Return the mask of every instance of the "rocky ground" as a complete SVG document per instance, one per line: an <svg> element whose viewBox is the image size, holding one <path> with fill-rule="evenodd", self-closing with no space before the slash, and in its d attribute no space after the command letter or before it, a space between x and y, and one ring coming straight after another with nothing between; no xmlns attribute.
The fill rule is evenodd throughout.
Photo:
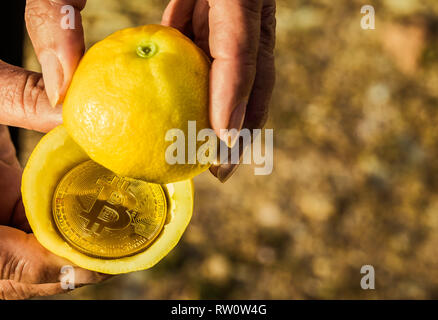
<svg viewBox="0 0 438 320"><path fill-rule="evenodd" d="M243 166L225 186L206 173L196 178L195 216L178 247L153 269L116 277L104 284L82 288L57 298L185 299L212 298L226 299L379 298L438 298L438 106L438 3L433 0L385 0L380 1L338 0L278 0L277 82L267 128L274 128L274 172L268 176L254 176L252 166ZM114 31L126 27L159 22L166 0L89 0L83 13L87 44L92 44ZM367 264L375 266L376 290L367 292L360 287L360 267ZM373 4L376 10L376 30L362 30L360 9L363 4ZM20 137L23 150L20 155L23 165L40 135L22 130ZM31 48L27 45L27 67L39 70Z"/></svg>

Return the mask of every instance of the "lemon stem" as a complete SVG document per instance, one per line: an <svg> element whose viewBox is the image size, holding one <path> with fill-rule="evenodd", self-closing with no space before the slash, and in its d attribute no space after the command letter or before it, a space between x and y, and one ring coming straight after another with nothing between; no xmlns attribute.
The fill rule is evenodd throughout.
<svg viewBox="0 0 438 320"><path fill-rule="evenodd" d="M145 44L141 44L137 47L137 51L136 52L139 57L144 58L149 58L153 56L157 53L157 46L153 43L149 43Z"/></svg>

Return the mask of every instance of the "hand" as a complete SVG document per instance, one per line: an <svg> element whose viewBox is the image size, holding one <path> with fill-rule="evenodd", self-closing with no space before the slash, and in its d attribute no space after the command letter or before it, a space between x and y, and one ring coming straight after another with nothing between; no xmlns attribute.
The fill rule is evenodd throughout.
<svg viewBox="0 0 438 320"><path fill-rule="evenodd" d="M213 59L210 77L210 104L209 109L211 126L220 138L232 147L235 141L228 141L228 136L221 136L220 129L235 129L239 131L243 128L254 129L263 127L266 121L268 105L272 94L275 80L274 52L275 40L275 0L171 0L163 16L162 24L175 27L188 36ZM237 165L231 164L212 166L211 171L223 183L236 171Z"/></svg>
<svg viewBox="0 0 438 320"><path fill-rule="evenodd" d="M43 75L12 66L0 61L0 81L2 90L0 92L0 123L45 132L62 122L62 118L60 104L61 104L74 72L83 54L85 46L80 12L85 5L86 0L27 0L25 14L27 30L32 42L35 51L42 68ZM63 29L60 24L64 15L60 9L65 5L72 5L75 9L75 29ZM50 105L57 108L52 109Z"/></svg>
<svg viewBox="0 0 438 320"><path fill-rule="evenodd" d="M0 222L0 299L22 299L34 296L52 295L66 291L60 285L61 268L72 263L51 253L41 246L33 235L26 233L31 231L25 216L20 189L22 170L15 155L15 151L5 124L46 132L62 122L61 107L53 108L49 105L57 106L62 100L73 73L84 50L84 43L79 14L80 9L85 5L85 1L28 0L26 11L27 28L43 70L44 80L41 74L27 71L0 61ZM60 29L61 13L60 7L65 4L70 4L76 7L78 24L75 29L67 30ZM98 282L109 276L75 267L75 287Z"/></svg>
<svg viewBox="0 0 438 320"><path fill-rule="evenodd" d="M62 266L73 265L72 263L51 253L41 246L33 235L26 233L31 231L25 216L23 204L21 200L20 185L22 171L15 155L15 151L6 126L0 125L0 233L0 299L23 299L35 296L51 295L64 292L60 282ZM75 286L78 287L87 284L100 282L109 276L75 267Z"/></svg>

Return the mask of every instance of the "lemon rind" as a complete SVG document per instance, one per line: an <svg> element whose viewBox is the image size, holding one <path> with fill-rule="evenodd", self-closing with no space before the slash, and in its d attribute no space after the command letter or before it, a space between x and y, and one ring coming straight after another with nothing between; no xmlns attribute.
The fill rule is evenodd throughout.
<svg viewBox="0 0 438 320"><path fill-rule="evenodd" d="M101 259L88 256L71 247L59 234L52 218L51 205L51 198L58 182L67 171L80 163L89 159L85 152L70 138L62 124L44 136L33 152L23 172L22 187L23 202L26 210L26 216L37 240L47 249L58 256L68 259L76 265L89 270L110 274L126 273L150 268L163 259L178 243L190 221L192 215L194 190L192 180L187 180L168 184L163 186L169 198L169 213L172 217L170 222L165 225L161 233L146 250L136 255L115 259Z"/></svg>

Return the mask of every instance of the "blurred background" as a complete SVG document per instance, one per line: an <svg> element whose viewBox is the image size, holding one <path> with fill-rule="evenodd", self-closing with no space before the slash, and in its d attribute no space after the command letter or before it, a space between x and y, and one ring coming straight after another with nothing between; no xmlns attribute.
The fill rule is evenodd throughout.
<svg viewBox="0 0 438 320"><path fill-rule="evenodd" d="M336 0L278 0L277 59L277 83L271 105L270 119L265 127L274 129L274 172L268 176L254 176L252 166L243 165L224 186L206 172L195 179L196 195L194 217L179 245L153 269L119 276L99 285L86 287L55 297L59 299L258 299L434 298L438 299L438 79L438 2L434 0ZM83 18L87 47L118 29L159 22L167 0L89 0L83 14ZM20 130L16 137L23 166L42 134ZM360 8L368 3L376 9L376 30L362 30ZM376 290L362 290L360 268L367 264L375 266ZM39 64L27 39L24 45L24 66L39 72Z"/></svg>

